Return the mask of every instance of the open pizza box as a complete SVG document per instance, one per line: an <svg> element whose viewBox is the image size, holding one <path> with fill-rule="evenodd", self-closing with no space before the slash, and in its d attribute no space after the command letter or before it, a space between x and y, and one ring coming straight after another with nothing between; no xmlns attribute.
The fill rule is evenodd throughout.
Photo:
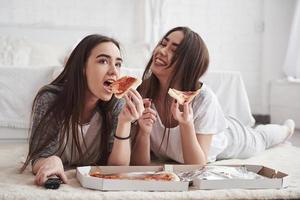
<svg viewBox="0 0 300 200"><path fill-rule="evenodd" d="M226 189L231 188L254 189L265 189L270 188L277 189L287 187L287 181L288 175L270 168L259 165L221 165L224 166L240 167L238 166L246 167L248 171L250 171L265 177L262 179L253 179L255 180L242 179L209 180L200 179L196 177L191 181L163 181L135 180L113 179L107 179L95 177L88 175L92 172L100 170L102 174L114 174L134 172L149 172L166 171L178 173L191 171L201 169L201 165L159 165L155 166L91 166L77 167L76 176L82 186L86 188L107 191L189 191L189 185L192 185L191 190L200 189Z"/></svg>
<svg viewBox="0 0 300 200"><path fill-rule="evenodd" d="M287 182L288 174L278 171L277 170L260 165L220 165L218 166L244 167L250 172L252 172L263 177L259 179L235 179L213 180L207 180L201 179L197 177L193 179L193 186L197 189L230 189L234 188L245 189L279 189L284 188L288 186Z"/></svg>
<svg viewBox="0 0 300 200"><path fill-rule="evenodd" d="M99 170L104 174L122 173L135 172L147 172L168 171L172 171L173 165L162 165L160 166L96 166L90 167L92 166L77 167L77 171L76 176L80 183L83 187L92 189L108 191L169 191L188 191L189 182L175 181L159 181L137 180L126 180L110 179L106 179L95 177L89 176L89 173Z"/></svg>

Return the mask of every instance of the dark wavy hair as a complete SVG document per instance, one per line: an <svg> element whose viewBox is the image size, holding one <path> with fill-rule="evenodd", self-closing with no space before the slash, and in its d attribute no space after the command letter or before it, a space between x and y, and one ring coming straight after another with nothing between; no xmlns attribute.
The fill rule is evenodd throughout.
<svg viewBox="0 0 300 200"><path fill-rule="evenodd" d="M176 88L183 91L193 91L199 89L201 86L199 80L200 77L207 71L209 63L209 54L206 45L202 39L198 34L187 27L175 27L166 33L158 44L159 46L163 39L167 37L173 32L177 31L181 31L184 35L183 39L177 48L169 66L173 68L172 75L173 75L169 82L168 88L174 88L175 82L180 81L180 88ZM138 90L143 97L153 99L157 98L160 86L158 78L152 73L150 68L153 60L153 55L149 61L143 74L143 82ZM165 96L166 96L164 104L166 111L168 117L162 121L164 123L165 127L171 127L172 114L170 110L171 102L171 98L166 92ZM165 128L163 138L161 144L162 145L165 135L167 128ZM168 130L167 142L169 139L169 135L170 129Z"/></svg>
<svg viewBox="0 0 300 200"><path fill-rule="evenodd" d="M96 164L94 163L85 163L98 152L88 152L83 155L83 151L80 145L79 136L80 117L83 111L85 99L84 98L85 92L88 88L86 75L84 73L87 61L93 49L99 44L107 42L112 42L120 49L119 43L114 39L101 35L94 34L86 36L74 49L68 59L64 69L57 78L50 83L50 85L58 86L63 89L58 91L48 86L43 87L36 96L33 102L31 117L31 127L29 131L31 134L29 141L29 150L26 161L21 169L23 171L31 160L35 160L44 149L52 145L50 141L58 141L58 147L53 155L55 155L59 152L63 153L70 139L72 144L72 149L76 148L79 154L80 160L76 161L79 164ZM99 100L97 104L97 110L102 117L101 129L98 135L101 135L101 144L98 153L101 152L101 158L97 164L106 164L109 152L108 149L108 142L110 133L112 129L112 109L116 102L116 98L113 96L111 100L106 102ZM56 95L55 99L43 116L35 128L32 127L32 122L35 118L35 111L39 98L48 91ZM56 126L58 131L51 132L51 127L48 125ZM69 135L71 132L71 139Z"/></svg>

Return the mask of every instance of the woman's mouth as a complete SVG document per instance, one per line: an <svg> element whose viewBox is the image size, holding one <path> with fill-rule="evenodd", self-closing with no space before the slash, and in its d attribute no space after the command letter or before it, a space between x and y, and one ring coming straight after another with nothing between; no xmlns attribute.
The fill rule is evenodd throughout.
<svg viewBox="0 0 300 200"><path fill-rule="evenodd" d="M111 84L115 81L111 79L104 81L103 86L104 84L104 88L107 92L112 93L112 91Z"/></svg>
<svg viewBox="0 0 300 200"><path fill-rule="evenodd" d="M167 66L168 65L166 61L165 63L165 61L161 59L156 57L154 60L154 64L158 66Z"/></svg>

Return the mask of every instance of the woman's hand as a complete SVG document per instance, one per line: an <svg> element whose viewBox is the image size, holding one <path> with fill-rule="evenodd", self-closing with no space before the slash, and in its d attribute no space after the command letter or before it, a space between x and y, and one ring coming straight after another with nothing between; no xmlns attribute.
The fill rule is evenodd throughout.
<svg viewBox="0 0 300 200"><path fill-rule="evenodd" d="M183 107L183 111L184 112L180 111L178 102L174 100L173 101L171 107L171 111L175 120L176 120L180 123L179 124L185 125L189 125L187 124L193 123L193 111L190 104L186 102L184 103Z"/></svg>
<svg viewBox="0 0 300 200"><path fill-rule="evenodd" d="M36 161L36 162L33 167L33 171L36 171L36 175L35 180L36 184L41 186L44 185L44 184L48 178L49 177L55 175L59 177L65 183L69 182L68 181L66 176L64 172L64 168L62 162L60 158L56 156L51 156L47 158L42 158Z"/></svg>
<svg viewBox="0 0 300 200"><path fill-rule="evenodd" d="M118 123L115 135L114 136L115 138L111 152L108 159L108 165L129 165L130 163L131 150L130 141L130 136L131 122L135 121L141 117L144 110L143 100L139 93L135 90L131 89L124 97L126 101L126 103L123 108L118 118Z"/></svg>
<svg viewBox="0 0 300 200"><path fill-rule="evenodd" d="M134 89L130 89L129 91L124 97L126 101L126 103L121 112L119 116L119 121L128 122L132 122L138 119L142 116L144 109L143 100L139 93L135 90Z"/></svg>
<svg viewBox="0 0 300 200"><path fill-rule="evenodd" d="M152 130L154 122L156 121L156 113L151 107L151 100L149 99L145 99L143 100L145 108L145 109L142 115L138 120L139 126L142 133L150 134Z"/></svg>

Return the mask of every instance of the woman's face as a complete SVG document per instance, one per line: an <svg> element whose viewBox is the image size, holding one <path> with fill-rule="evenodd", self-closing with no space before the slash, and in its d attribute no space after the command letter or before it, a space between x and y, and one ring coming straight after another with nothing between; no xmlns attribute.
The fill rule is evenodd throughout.
<svg viewBox="0 0 300 200"><path fill-rule="evenodd" d="M157 76L160 80L162 78L167 80L172 72L173 68L171 65L171 62L175 52L177 48L183 39L184 35L182 31L174 31L164 38L161 41L158 45L154 50L152 58L152 62L150 68L153 74Z"/></svg>
<svg viewBox="0 0 300 200"><path fill-rule="evenodd" d="M119 77L120 69L122 63L122 59L120 54L120 50L118 48L114 43L110 42L105 42L98 45L92 50L90 55L87 61L85 70L87 79L88 93L89 97L95 98L95 100L100 99L104 101L109 101L113 94L111 89L110 84L114 81Z"/></svg>

